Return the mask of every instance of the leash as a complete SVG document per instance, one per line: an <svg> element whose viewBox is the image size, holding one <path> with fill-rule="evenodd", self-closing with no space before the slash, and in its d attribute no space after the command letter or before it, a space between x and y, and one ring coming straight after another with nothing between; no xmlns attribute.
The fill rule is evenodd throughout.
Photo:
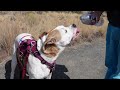
<svg viewBox="0 0 120 90"><path fill-rule="evenodd" d="M44 60L41 56L38 50L37 49L37 41L36 41L33 39L29 39L22 41L20 44L20 45L17 50L17 59L18 65L22 72L22 79L25 79L26 73L26 68L28 61L29 54L31 54L40 60L42 64L43 64L47 65L50 70L50 73L54 70L55 66L56 63L54 61L52 64ZM23 60L24 63L22 63ZM46 34L48 33L43 33Z"/></svg>

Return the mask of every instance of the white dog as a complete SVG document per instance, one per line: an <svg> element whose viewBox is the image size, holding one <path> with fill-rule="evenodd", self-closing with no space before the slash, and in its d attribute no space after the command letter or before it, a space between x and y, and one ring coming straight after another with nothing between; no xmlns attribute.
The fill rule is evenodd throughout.
<svg viewBox="0 0 120 90"><path fill-rule="evenodd" d="M52 64L57 58L60 54L70 42L74 39L75 39L79 32L79 31L76 26L77 25L73 24L67 27L63 26L64 25L59 26L52 30L48 33L47 34L42 36L41 38L37 40L37 48L42 58L47 61L47 62ZM41 61L37 58L31 54L29 54L28 59L27 67L27 71L29 76L29 79L42 79L46 78L47 79L51 79L51 78L52 73L50 73L50 68L45 64L41 63ZM10 78L13 79L14 79L14 73L17 63L16 53L17 49L22 41L26 40L27 39L32 39L32 35L27 33L23 33L19 35L18 35L15 40L15 42L13 46L13 53L11 67L11 74Z"/></svg>

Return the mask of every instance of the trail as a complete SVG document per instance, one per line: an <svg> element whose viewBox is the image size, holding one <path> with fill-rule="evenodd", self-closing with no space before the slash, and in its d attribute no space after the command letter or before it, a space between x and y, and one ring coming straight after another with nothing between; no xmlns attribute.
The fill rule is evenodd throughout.
<svg viewBox="0 0 120 90"><path fill-rule="evenodd" d="M76 44L76 45L71 47L67 47L59 57L58 56L56 68L53 74L53 79L104 79L105 74L106 70L106 67L104 66L105 58L105 40L100 38L96 40L91 43L86 42L82 44ZM10 71L11 57L7 57L1 64L0 62L0 79L8 79L10 75Z"/></svg>

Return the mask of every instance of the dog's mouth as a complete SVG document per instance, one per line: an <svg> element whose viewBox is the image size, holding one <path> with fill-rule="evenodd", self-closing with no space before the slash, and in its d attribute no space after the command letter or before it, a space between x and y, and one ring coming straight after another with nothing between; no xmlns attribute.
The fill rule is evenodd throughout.
<svg viewBox="0 0 120 90"><path fill-rule="evenodd" d="M70 26L70 27L73 31L73 36L71 41L73 41L78 38L80 33L80 29L78 29L77 25L73 24L71 25Z"/></svg>
<svg viewBox="0 0 120 90"><path fill-rule="evenodd" d="M68 47L75 44L75 40L76 42L79 38L80 33L80 29L76 27L74 30L73 35L73 36L69 45L68 46Z"/></svg>
<svg viewBox="0 0 120 90"><path fill-rule="evenodd" d="M72 41L76 40L77 39L78 39L80 33L80 29L76 28L73 33L73 36Z"/></svg>

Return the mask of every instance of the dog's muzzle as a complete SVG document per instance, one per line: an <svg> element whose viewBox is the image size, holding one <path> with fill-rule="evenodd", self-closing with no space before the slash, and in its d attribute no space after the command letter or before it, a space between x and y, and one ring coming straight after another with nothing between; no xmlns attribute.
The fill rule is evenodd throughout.
<svg viewBox="0 0 120 90"><path fill-rule="evenodd" d="M72 40L76 40L74 39L78 38L80 32L80 28L79 30L75 24L73 24L72 27L75 28L73 34L73 36Z"/></svg>

